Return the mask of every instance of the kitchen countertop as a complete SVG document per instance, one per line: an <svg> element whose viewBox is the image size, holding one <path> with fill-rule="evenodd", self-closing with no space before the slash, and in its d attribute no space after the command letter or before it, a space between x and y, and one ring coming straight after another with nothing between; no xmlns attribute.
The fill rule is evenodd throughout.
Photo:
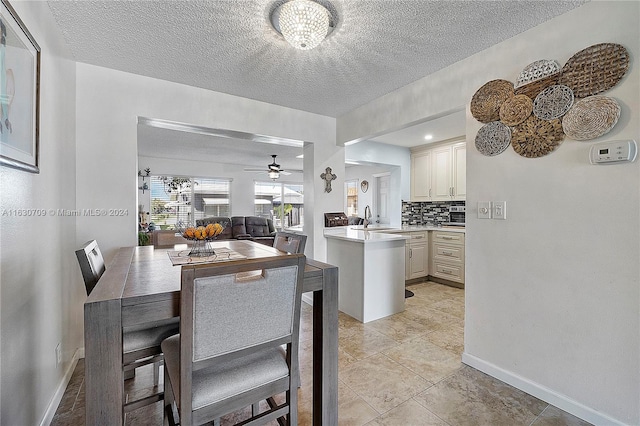
<svg viewBox="0 0 640 426"><path fill-rule="evenodd" d="M387 229L385 232L395 233L400 232L428 231L441 231L454 232L465 233L465 226L444 226L422 225L404 225L399 229Z"/></svg>
<svg viewBox="0 0 640 426"><path fill-rule="evenodd" d="M438 227L430 225L406 225L401 228L391 228L379 225L370 225L366 230L363 225L348 226L327 228L323 229L325 238L332 238L365 243L372 243L408 239L408 237L397 234L409 232L432 231L441 231L465 233L465 228L456 226L451 227L447 226Z"/></svg>
<svg viewBox="0 0 640 426"><path fill-rule="evenodd" d="M371 227L370 230L366 230L359 226L348 226L344 227L340 227L326 228L323 235L327 238L331 238L364 243L381 243L408 239L408 237L401 235L396 235L392 233L385 233L382 229L374 230Z"/></svg>

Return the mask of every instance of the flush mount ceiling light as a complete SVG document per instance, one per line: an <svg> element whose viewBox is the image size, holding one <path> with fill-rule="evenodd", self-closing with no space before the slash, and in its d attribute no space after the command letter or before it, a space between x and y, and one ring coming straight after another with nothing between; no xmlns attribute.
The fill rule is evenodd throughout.
<svg viewBox="0 0 640 426"><path fill-rule="evenodd" d="M274 29L284 37L286 41L294 47L301 50L307 50L312 49L319 45L334 29L337 22L337 14L335 10L328 2L324 2L308 0L292 0L284 2L280 1L275 3L270 15L270 20Z"/></svg>

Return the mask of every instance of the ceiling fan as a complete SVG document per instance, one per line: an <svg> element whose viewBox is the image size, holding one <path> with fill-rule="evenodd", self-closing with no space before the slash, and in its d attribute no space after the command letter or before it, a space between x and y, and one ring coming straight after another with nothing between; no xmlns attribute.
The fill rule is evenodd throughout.
<svg viewBox="0 0 640 426"><path fill-rule="evenodd" d="M267 165L267 169L259 168L244 168L244 171L253 172L264 172L268 174L269 178L275 180L279 178L280 174L285 175L289 175L292 173L302 173L302 170L292 170L286 171L280 168L280 165L276 163L276 159L277 155L270 155L273 159L272 163Z"/></svg>

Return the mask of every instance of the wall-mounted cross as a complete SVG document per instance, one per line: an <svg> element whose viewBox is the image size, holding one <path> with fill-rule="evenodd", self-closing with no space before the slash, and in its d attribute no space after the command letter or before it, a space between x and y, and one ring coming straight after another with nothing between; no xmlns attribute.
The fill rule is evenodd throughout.
<svg viewBox="0 0 640 426"><path fill-rule="evenodd" d="M320 176L325 182L325 192L329 193L332 190L331 185L331 181L336 179L338 177L334 174L332 174L332 169L329 167L327 167L324 173L323 172Z"/></svg>

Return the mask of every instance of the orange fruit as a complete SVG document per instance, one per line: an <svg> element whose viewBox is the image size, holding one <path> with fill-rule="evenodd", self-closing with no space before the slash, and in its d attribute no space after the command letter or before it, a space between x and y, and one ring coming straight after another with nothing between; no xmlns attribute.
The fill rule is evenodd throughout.
<svg viewBox="0 0 640 426"><path fill-rule="evenodd" d="M196 239L201 240L205 239L207 235L206 232L205 227L201 226L200 226L196 228L195 231L194 235Z"/></svg>
<svg viewBox="0 0 640 426"><path fill-rule="evenodd" d="M186 238L191 239L195 238L195 233L196 229L194 227L190 227L186 229L183 235Z"/></svg>
<svg viewBox="0 0 640 426"><path fill-rule="evenodd" d="M217 223L216 223L214 224L213 225L215 230L215 234L213 235L219 235L224 229L221 224Z"/></svg>

